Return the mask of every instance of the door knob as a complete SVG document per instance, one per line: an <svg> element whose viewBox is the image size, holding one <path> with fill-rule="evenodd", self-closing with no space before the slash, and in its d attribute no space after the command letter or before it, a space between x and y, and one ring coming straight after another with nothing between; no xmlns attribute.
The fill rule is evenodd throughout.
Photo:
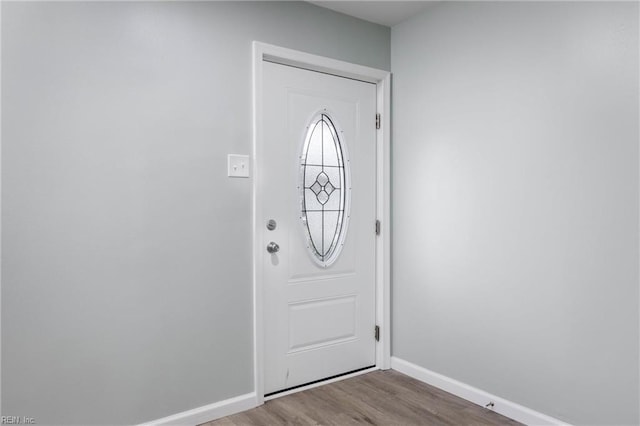
<svg viewBox="0 0 640 426"><path fill-rule="evenodd" d="M272 254L278 252L279 250L279 246L278 244L274 242L270 242L267 246L267 251Z"/></svg>

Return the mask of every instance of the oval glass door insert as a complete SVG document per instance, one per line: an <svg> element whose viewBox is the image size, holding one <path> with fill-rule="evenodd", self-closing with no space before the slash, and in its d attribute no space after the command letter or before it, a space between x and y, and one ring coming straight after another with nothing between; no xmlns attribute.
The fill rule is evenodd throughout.
<svg viewBox="0 0 640 426"><path fill-rule="evenodd" d="M351 189L349 163L341 132L337 130L333 119L324 111L317 114L308 126L300 158L301 171L300 176L301 218L309 252L313 260L321 267L328 267L336 261L344 244L348 225Z"/></svg>

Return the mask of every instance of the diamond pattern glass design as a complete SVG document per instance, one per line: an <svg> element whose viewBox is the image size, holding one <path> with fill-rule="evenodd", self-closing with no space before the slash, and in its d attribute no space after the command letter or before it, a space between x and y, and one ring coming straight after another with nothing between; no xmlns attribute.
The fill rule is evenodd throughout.
<svg viewBox="0 0 640 426"><path fill-rule="evenodd" d="M340 133L336 128L334 122L324 110L314 118L308 128L300 158L301 175L299 186L301 201L301 218L309 252L316 263L322 267L328 267L337 260L345 239L349 215L348 210L350 202L350 189L348 162Z"/></svg>

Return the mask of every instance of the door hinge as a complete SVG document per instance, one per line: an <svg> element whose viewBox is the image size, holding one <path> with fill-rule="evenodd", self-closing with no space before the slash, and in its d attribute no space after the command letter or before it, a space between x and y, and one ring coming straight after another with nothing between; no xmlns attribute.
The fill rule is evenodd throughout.
<svg viewBox="0 0 640 426"><path fill-rule="evenodd" d="M378 114L377 112L375 121L376 127L376 129L380 129L381 123L381 116L379 112Z"/></svg>
<svg viewBox="0 0 640 426"><path fill-rule="evenodd" d="M379 341L380 337L380 328L377 324L375 327L374 336L376 341Z"/></svg>
<svg viewBox="0 0 640 426"><path fill-rule="evenodd" d="M375 225L375 231L376 235L380 235L381 227L381 225L380 220L376 220Z"/></svg>

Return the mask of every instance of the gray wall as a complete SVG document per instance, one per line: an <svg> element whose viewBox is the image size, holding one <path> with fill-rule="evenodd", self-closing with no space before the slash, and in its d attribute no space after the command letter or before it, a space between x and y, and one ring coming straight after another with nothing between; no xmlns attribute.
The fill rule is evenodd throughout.
<svg viewBox="0 0 640 426"><path fill-rule="evenodd" d="M389 70L390 30L301 2L127 3L2 3L2 414L32 416L40 423L112 424L148 421L252 391L251 180L226 178L226 154L251 152L251 40L257 40Z"/></svg>
<svg viewBox="0 0 640 426"><path fill-rule="evenodd" d="M393 193L393 355L563 420L580 424L638 424L639 257L638 3L499 3L442 3L392 29L392 70L394 74Z"/></svg>

